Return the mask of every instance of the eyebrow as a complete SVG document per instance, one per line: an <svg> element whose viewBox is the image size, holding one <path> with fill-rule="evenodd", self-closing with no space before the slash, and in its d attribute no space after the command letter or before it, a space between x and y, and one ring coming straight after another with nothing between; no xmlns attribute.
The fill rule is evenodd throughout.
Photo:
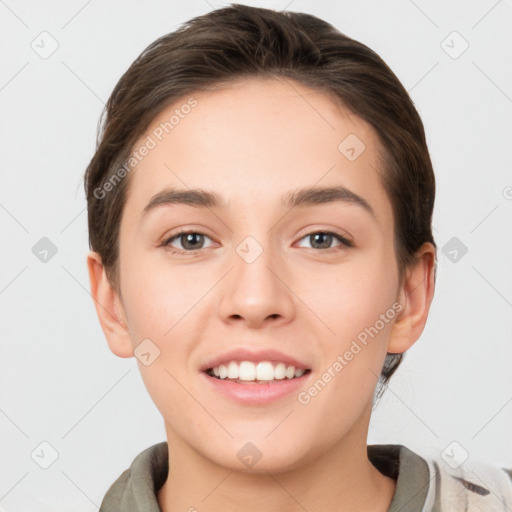
<svg viewBox="0 0 512 512"><path fill-rule="evenodd" d="M339 202L357 205L361 207L375 218L375 212L368 202L362 197L343 186L337 186L333 187L310 187L293 190L285 194L281 198L281 205L288 208L303 207ZM146 206L142 212L142 216L146 216L150 211L160 206L167 205L184 205L202 208L209 208L226 209L227 204L220 195L214 192L198 188L188 190L184 189L168 188L154 195Z"/></svg>

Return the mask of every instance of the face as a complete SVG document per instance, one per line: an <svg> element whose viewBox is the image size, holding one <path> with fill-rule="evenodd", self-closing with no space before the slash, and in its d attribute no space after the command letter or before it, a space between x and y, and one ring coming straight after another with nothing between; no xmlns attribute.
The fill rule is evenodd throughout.
<svg viewBox="0 0 512 512"><path fill-rule="evenodd" d="M120 229L120 284L122 307L134 349L143 342L146 364L138 363L147 390L165 420L168 439L184 444L213 463L243 470L243 455L262 456L252 471L291 469L332 449L349 438L365 440L373 396L397 313L398 272L394 249L392 208L381 182L377 135L365 121L333 104L327 96L292 81L248 79L214 91L194 94L194 108L183 108L189 97L165 109L139 141L141 145L150 135L156 143L132 172ZM280 361L306 370L302 376L291 379L287 377L264 383L239 383L209 376L204 370L231 361L270 361L275 369ZM197 199L187 204L162 192L171 190L189 192L195 188L217 195L219 204ZM337 188L335 193L300 195L300 189ZM178 109L181 115L167 135L161 127ZM260 365L261 377L269 365Z"/></svg>

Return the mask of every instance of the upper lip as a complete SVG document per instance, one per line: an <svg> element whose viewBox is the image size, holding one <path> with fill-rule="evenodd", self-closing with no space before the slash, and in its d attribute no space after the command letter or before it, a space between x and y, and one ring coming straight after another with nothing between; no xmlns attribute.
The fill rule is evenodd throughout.
<svg viewBox="0 0 512 512"><path fill-rule="evenodd" d="M243 347L231 349L223 353L209 359L199 367L202 372L212 368L217 367L222 364L226 364L231 361L250 361L254 363L258 363L264 361L273 361L282 362L289 366L293 366L297 369L309 369L309 366L305 363L294 357L277 350L269 348L256 350Z"/></svg>

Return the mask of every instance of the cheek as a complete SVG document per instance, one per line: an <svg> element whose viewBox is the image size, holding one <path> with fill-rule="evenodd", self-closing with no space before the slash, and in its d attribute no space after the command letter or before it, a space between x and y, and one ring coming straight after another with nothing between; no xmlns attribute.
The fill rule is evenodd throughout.
<svg viewBox="0 0 512 512"><path fill-rule="evenodd" d="M326 438L331 439L339 436L342 429L350 426L355 419L360 417L372 399L386 354L388 339L397 314L395 301L397 278L383 263L365 261L339 272L339 276L333 278L332 274L318 275L315 279L315 287L304 288L302 296L315 314L313 322L322 326L318 340L322 355L315 382L300 397L300 405L311 414L311 421L321 428Z"/></svg>
<svg viewBox="0 0 512 512"><path fill-rule="evenodd" d="M365 257L355 258L349 263L335 266L316 267L313 278L298 282L294 290L304 303L312 312L326 340L330 340L339 348L372 326L391 308L396 298L398 277L391 261L378 255L369 254ZM379 321L378 326L384 336L389 330L391 325L387 321L383 327Z"/></svg>
<svg viewBox="0 0 512 512"><path fill-rule="evenodd" d="M187 377L189 357L195 339L192 325L197 325L197 315L201 310L200 298L205 294L204 286L193 279L193 274L180 271L167 272L150 265L140 265L126 270L123 292L124 302L133 343L135 348L144 340L151 340L145 342L151 357L151 363L147 365L138 360L139 371L150 396L157 407L167 418L180 417L193 406L189 395L183 390Z"/></svg>
<svg viewBox="0 0 512 512"><path fill-rule="evenodd" d="M165 397L171 392L176 392L180 397L180 387L177 382L184 382L189 372L194 370L191 366L191 354L200 336L208 313L211 315L211 300L204 296L215 284L216 277L210 272L202 276L190 268L181 267L152 262L136 265L137 258L133 257L133 262L125 266L125 278L122 284L123 296L130 332L135 349L140 342L150 339L151 343L145 342L158 356L148 367L138 361L140 373L154 401L163 406L166 402Z"/></svg>
<svg viewBox="0 0 512 512"><path fill-rule="evenodd" d="M205 284L199 280L194 278L194 272L177 267L173 269L169 266L159 266L146 263L139 266L134 265L126 266L125 278L122 284L123 296L131 331L136 337L149 338L154 339L157 344L164 343L175 335L186 322L187 317L198 303L205 292Z"/></svg>

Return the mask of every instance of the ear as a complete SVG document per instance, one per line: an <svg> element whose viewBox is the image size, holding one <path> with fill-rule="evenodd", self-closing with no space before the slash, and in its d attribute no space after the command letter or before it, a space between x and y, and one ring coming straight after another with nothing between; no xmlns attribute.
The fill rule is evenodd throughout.
<svg viewBox="0 0 512 512"><path fill-rule="evenodd" d="M134 353L131 339L127 325L125 313L121 301L117 292L108 280L100 257L98 253L91 251L87 258L87 263L88 267L91 291L97 313L101 326L112 352L120 357L133 357Z"/></svg>
<svg viewBox="0 0 512 512"><path fill-rule="evenodd" d="M415 343L423 331L427 320L429 310L434 293L435 283L435 260L436 250L431 243L425 242L417 253L417 262L407 268L404 280L399 291L398 301L403 306L394 323L388 343L387 353L403 353Z"/></svg>

